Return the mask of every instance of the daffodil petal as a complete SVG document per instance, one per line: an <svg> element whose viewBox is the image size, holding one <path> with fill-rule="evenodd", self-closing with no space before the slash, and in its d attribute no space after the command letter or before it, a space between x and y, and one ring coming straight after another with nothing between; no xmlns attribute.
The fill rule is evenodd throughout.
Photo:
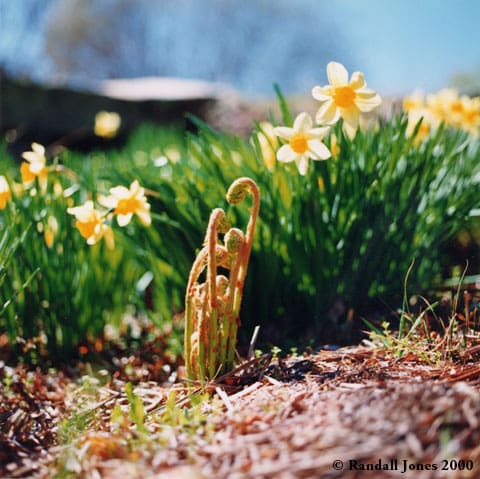
<svg viewBox="0 0 480 479"><path fill-rule="evenodd" d="M294 133L294 129L287 127L277 127L273 130L275 131L275 135L281 138L288 140L290 140Z"/></svg>
<svg viewBox="0 0 480 479"><path fill-rule="evenodd" d="M322 86L317 86L312 89L312 94L313 98L319 101L324 102L330 100L334 92L334 88L330 85L326 85L328 86L320 87Z"/></svg>
<svg viewBox="0 0 480 479"><path fill-rule="evenodd" d="M30 172L36 175L40 174L45 167L45 164L41 162L35 161L34 161L30 163Z"/></svg>
<svg viewBox="0 0 480 479"><path fill-rule="evenodd" d="M115 240L114 233L111 227L105 226L106 229L105 229L103 237L104 237L107 248L111 250L114 249L115 245Z"/></svg>
<svg viewBox="0 0 480 479"><path fill-rule="evenodd" d="M149 211L147 210L140 211L142 210L140 210L136 212L136 213L141 223L145 226L150 226L151 224L151 215Z"/></svg>
<svg viewBox="0 0 480 479"><path fill-rule="evenodd" d="M67 208L67 213L74 215L77 220L81 222L88 222L91 218L94 213L94 206L92 201L87 201L84 205L80 206Z"/></svg>
<svg viewBox="0 0 480 479"><path fill-rule="evenodd" d="M287 145L283 145L277 152L277 161L282 162L286 163L294 161L297 157L297 153L294 152L288 143Z"/></svg>
<svg viewBox="0 0 480 479"><path fill-rule="evenodd" d="M79 210L74 213L72 213L78 221L82 223L86 223L90 221L92 218L92 212L79 209Z"/></svg>
<svg viewBox="0 0 480 479"><path fill-rule="evenodd" d="M9 186L7 181L5 177L2 174L0 177L0 191L3 192L9 190Z"/></svg>
<svg viewBox="0 0 480 479"><path fill-rule="evenodd" d="M98 203L103 206L109 209L111 209L116 208L116 207L118 203L118 199L113 196L109 196L99 195L97 199Z"/></svg>
<svg viewBox="0 0 480 479"><path fill-rule="evenodd" d="M364 99L368 99L377 96L377 94L374 90L367 88L363 88L355 91L356 97L358 97Z"/></svg>
<svg viewBox="0 0 480 479"><path fill-rule="evenodd" d="M36 153L32 151L27 151L22 153L22 158L23 158L30 163L40 162L39 161L39 155Z"/></svg>
<svg viewBox="0 0 480 479"><path fill-rule="evenodd" d="M325 160L331 157L331 153L327 147L321 141L317 139L312 140L308 141L308 148L312 158L315 160Z"/></svg>
<svg viewBox="0 0 480 479"><path fill-rule="evenodd" d="M357 108L355 107L351 107L349 108L343 108L341 112L341 115L344 120L344 123L346 123L356 130L358 128L359 118L359 112Z"/></svg>
<svg viewBox="0 0 480 479"><path fill-rule="evenodd" d="M366 83L362 72L357 71L352 74L351 78L350 85L354 90L357 90L366 87Z"/></svg>
<svg viewBox="0 0 480 479"><path fill-rule="evenodd" d="M118 186L110 189L110 194L115 197L119 198L128 197L130 196L130 191L124 186Z"/></svg>
<svg viewBox="0 0 480 479"><path fill-rule="evenodd" d="M67 213L73 215L77 214L76 213L76 211L78 207L71 207L67 208Z"/></svg>
<svg viewBox="0 0 480 479"><path fill-rule="evenodd" d="M314 139L314 138L320 140L324 138L330 129L329 125L326 127L320 127L314 128L308 131L308 137Z"/></svg>
<svg viewBox="0 0 480 479"><path fill-rule="evenodd" d="M342 64L335 62L329 62L327 66L327 75L329 83L334 86L344 86L348 84L348 73L346 69Z"/></svg>
<svg viewBox="0 0 480 479"><path fill-rule="evenodd" d="M308 169L308 158L304 155L302 155L297 158L296 163L297 167L299 171L300 175L305 176Z"/></svg>
<svg viewBox="0 0 480 479"><path fill-rule="evenodd" d="M358 110L356 113L353 109L349 109L342 112L342 116L344 120L343 123L343 130L347 137L351 140L355 137L358 127L359 119L359 115Z"/></svg>
<svg viewBox="0 0 480 479"><path fill-rule="evenodd" d="M347 123L345 121L342 128L345 135L351 140L353 140L355 137L357 130Z"/></svg>
<svg viewBox="0 0 480 479"><path fill-rule="evenodd" d="M362 98L362 97L357 95L356 100L355 98L355 103L360 111L364 113L370 112L376 108L381 104L381 98L379 95L375 94L374 96Z"/></svg>
<svg viewBox="0 0 480 479"><path fill-rule="evenodd" d="M325 124L330 125L335 123L339 120L340 116L340 112L334 102L332 98L330 100L321 105L316 115L316 122L319 124Z"/></svg>
<svg viewBox="0 0 480 479"><path fill-rule="evenodd" d="M44 156L45 154L45 148L43 145L34 142L31 145L33 152L40 156Z"/></svg>
<svg viewBox="0 0 480 479"><path fill-rule="evenodd" d="M122 214L118 214L117 217L117 222L120 227L124 227L124 226L128 225L131 220L133 215L132 213L129 213L124 215Z"/></svg>
<svg viewBox="0 0 480 479"><path fill-rule="evenodd" d="M295 119L293 126L293 130L296 132L303 132L307 131L312 128L313 125L311 117L308 113L305 112L301 112Z"/></svg>
<svg viewBox="0 0 480 479"><path fill-rule="evenodd" d="M130 192L133 193L138 193L141 195L143 195L144 191L143 187L141 187L138 181L139 180L135 180L131 183L130 188Z"/></svg>

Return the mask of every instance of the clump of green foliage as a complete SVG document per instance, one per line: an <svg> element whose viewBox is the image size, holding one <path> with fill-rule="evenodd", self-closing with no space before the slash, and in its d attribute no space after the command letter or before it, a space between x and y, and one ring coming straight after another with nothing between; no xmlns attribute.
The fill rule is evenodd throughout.
<svg viewBox="0 0 480 479"><path fill-rule="evenodd" d="M463 131L442 125L420 139L421 119L413 130L406 114L395 114L357 132L353 139L344 134L341 120L331 128L324 142L333 154L329 160L311 162L305 176L300 175L293 163L285 164L274 161L279 141L270 137L263 125L257 125L247 140L216 132L198 119L190 118L197 131L178 131L146 125L132 134L123 149L83 154L67 151L54 160L61 167L43 196L26 195L14 199L17 220L5 210L0 212L2 229L13 228L17 237L32 223L29 240L22 243L17 255L19 260L11 263L6 274L13 280L2 284L0 293L4 299L12 296L11 284L20 285L37 267L40 271L0 318L0 328L9 330L11 336L34 336L46 331L49 350L67 353L84 339L100 334L106 322L116 321L128 303L148 310L156 322L171 321L172 315L182 311L190 266L203 240L203 226L213 209L224 205L223 186L242 176L252 178L262 192L262 215L258 221L242 303L243 334L250 335L255 325L260 324L266 338L275 327L275 343L287 338L320 337L324 340L342 340L340 323L349 310L362 312L370 298L378 298L395 309L405 274L413 258L416 264L409 277L412 289L427 289L440 277L440 248L459 231L472 210L479 207L479 142ZM65 212L68 207L107 192L112 186L129 184L136 179L150 196L153 226L145 229L133 222L115 233L115 247L112 251L102 242L89 247L74 227L74 219ZM271 119L274 125L292 126L293 117L285 100L280 94L282 119ZM247 212L229 207L224 211L232 224L246 224ZM45 242L45 232L52 216L56 219L57 231L51 248ZM19 168L8 159L1 159L5 171ZM68 195L55 196L56 181Z"/></svg>
<svg viewBox="0 0 480 479"><path fill-rule="evenodd" d="M0 316L4 315L9 306L11 305L17 295L21 293L24 288L27 287L36 272L35 270L23 283L20 280L13 284L8 284L7 272L14 261L17 252L19 248L25 241L28 233L28 229L19 235L14 234L12 227L6 227L3 231L0 241L0 289L4 288L9 291L1 297L0 308ZM7 327L12 336L16 331L15 325L8 323Z"/></svg>
<svg viewBox="0 0 480 479"><path fill-rule="evenodd" d="M202 234L199 226L222 200L219 185L228 184L241 175L254 179L262 192L262 215L257 224L257 235L253 243L249 277L245 284L242 319L247 336L258 323L267 331L272 323L283 338L325 334L331 339L341 340L337 321L350 308L361 311L370 298L379 298L394 309L398 303L403 279L413 258L416 265L410 275L410 285L417 290L430 287L439 278L441 265L439 259L441 247L459 230L472 209L478 206L478 143L462 132L441 127L430 137L418 143L413 135L406 135L408 118L400 113L365 131L359 131L353 140L344 135L339 122L325 141L331 149L335 141L336 155L327 161L311 163L306 176L299 175L294 165L275 163L269 168L257 136L264 133L260 126L254 130L251 143L216 132L196 119L198 133L187 133L186 144L178 147L179 157L161 167L162 174L152 177L148 168L138 170L137 174L148 187L158 192L158 204L179 227L179 242L169 255L183 277L188 275L179 255L195 255L190 247L201 242ZM241 211L226 210L231 222L246 220ZM284 125L291 118L284 102Z"/></svg>
<svg viewBox="0 0 480 479"><path fill-rule="evenodd" d="M6 279L0 285L0 298L10 299L3 309L0 318L0 331L7 333L12 342L31 340L25 359L38 361L39 348L53 356L65 359L77 354L79 345L94 342L103 337L105 323L117 325L131 304L140 312L151 308L148 291L152 278L151 270L164 279L164 286L168 287L167 273L173 268L159 257L159 233L154 231L146 234L134 218L125 228L116 228L114 242L99 241L89 246L77 229L78 222L68 212L70 208L107 192L121 178L113 175L101 181L92 158L66 153L47 158L45 177L37 178L27 186L20 181L19 167L3 153L2 164L11 186L11 197L0 214L0 233L15 242L14 254L12 247L2 273ZM171 314L170 304L164 304L164 317ZM156 216L157 223L168 222L162 214Z"/></svg>

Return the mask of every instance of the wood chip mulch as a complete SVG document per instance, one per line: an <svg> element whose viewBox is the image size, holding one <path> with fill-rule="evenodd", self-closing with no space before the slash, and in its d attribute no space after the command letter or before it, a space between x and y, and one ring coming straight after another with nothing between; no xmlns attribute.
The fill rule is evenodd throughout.
<svg viewBox="0 0 480 479"><path fill-rule="evenodd" d="M276 362L267 356L251 362L209 386L216 400L217 408L208 413L210 405L205 402L205 422L190 432L184 427L167 427L157 422L172 388L176 388L178 407L189 404L188 390L181 385L165 386L150 382L136 384L135 393L142 398L147 415L145 423L152 439L146 442L127 443L111 425L111 413L115 406L128 407L122 382L112 383L102 389L101 399L94 407L97 417L96 430L88 432L78 443L79 449L69 477L94 478L190 479L213 478L225 479L276 478L280 479L346 477L413 477L417 478L480 477L480 365L477 350L461 360L427 364L411 354L397 360L387 353L364 347L354 347ZM15 429L15 413L23 407L20 402L16 409L0 410L1 452L0 477L53 477L52 463L65 449L47 435L48 426L55 423L54 413L39 420L31 418L29 427ZM36 468L30 476L26 475L28 464L19 456L8 455L8 445L16 441L36 456ZM40 384L44 403L38 403L40 411L45 405L62 414L62 405L49 396L48 386ZM39 447L25 439L31 434L41 442Z"/></svg>
<svg viewBox="0 0 480 479"><path fill-rule="evenodd" d="M43 459L50 457L48 449L56 443L56 436L55 432L59 422L65 413L64 396L64 389L68 381L61 373L54 376L37 371L28 371L22 367L11 368L0 360L0 477L34 477Z"/></svg>

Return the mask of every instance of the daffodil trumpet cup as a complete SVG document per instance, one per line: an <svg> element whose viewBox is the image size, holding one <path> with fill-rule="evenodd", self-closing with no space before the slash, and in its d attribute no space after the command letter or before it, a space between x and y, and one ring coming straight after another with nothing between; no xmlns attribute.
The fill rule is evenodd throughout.
<svg viewBox="0 0 480 479"><path fill-rule="evenodd" d="M220 208L214 209L210 216L204 244L193 264L187 286L185 302L185 334L184 341L186 374L188 379L202 384L233 368L235 359L235 351L239 321L239 314L242 296L259 208L260 197L258 188L255 182L249 178L240 178L232 183L226 195L227 201L231 204L240 203L249 192L252 196L253 202L245 234L240 229L230 227L224 211ZM228 277L218 272L218 268L228 272ZM205 281L201 283L200 278L206 269ZM223 235L223 243L220 239L219 235Z"/></svg>

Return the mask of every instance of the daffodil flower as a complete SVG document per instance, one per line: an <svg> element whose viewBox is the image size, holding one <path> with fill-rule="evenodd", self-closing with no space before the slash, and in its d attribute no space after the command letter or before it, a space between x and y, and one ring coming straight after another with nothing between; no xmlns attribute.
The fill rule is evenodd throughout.
<svg viewBox="0 0 480 479"><path fill-rule="evenodd" d="M476 97L470 98L464 100L465 104L462 118L461 123L462 128L469 132L473 137L478 138L480 135L480 97Z"/></svg>
<svg viewBox="0 0 480 479"><path fill-rule="evenodd" d="M415 137L414 142L416 144L418 144L424 140L438 126L438 121L427 108L413 108L408 111L408 120L406 132L406 136L409 137L413 134L416 128L419 121L422 120Z"/></svg>
<svg viewBox="0 0 480 479"><path fill-rule="evenodd" d="M1 210L5 209L7 202L11 200L11 193L10 188L6 179L2 174L0 177L0 210Z"/></svg>
<svg viewBox="0 0 480 479"><path fill-rule="evenodd" d="M316 123L321 124L332 125L338 121L340 117L343 118L343 129L346 135L352 139L358 129L360 114L367 113L372 111L381 104L381 98L375 91L368 89L364 78L363 73L357 71L353 73L349 82L347 69L341 64L336 62L330 62L327 66L327 74L329 85L323 86L317 86L312 89L312 96L322 104L316 115Z"/></svg>
<svg viewBox="0 0 480 479"><path fill-rule="evenodd" d="M446 88L432 94L427 95L423 110L427 112L433 126L437 126L443 122L451 127L464 129L474 137L478 137L480 133L480 97L472 98L465 95L460 95L456 89ZM409 114L410 119L410 110L407 110ZM419 109L413 108L414 111Z"/></svg>
<svg viewBox="0 0 480 479"><path fill-rule="evenodd" d="M417 90L411 94L406 96L403 100L403 110L408 113L413 110L423 109L426 107L424 94L421 91Z"/></svg>
<svg viewBox="0 0 480 479"><path fill-rule="evenodd" d="M110 189L110 196L99 198L99 202L106 207L113 210L114 215L116 215L118 224L122 227L128 225L135 213L143 225L148 226L151 224L150 205L147 200L144 193L144 188L140 186L136 179L131 185L129 189L123 186L118 186Z"/></svg>
<svg viewBox="0 0 480 479"><path fill-rule="evenodd" d="M41 181L45 181L47 175L46 164L45 149L43 145L34 142L31 146L33 150L22 153L22 158L27 161L21 164L21 173L23 185L31 185L37 176Z"/></svg>
<svg viewBox="0 0 480 479"><path fill-rule="evenodd" d="M92 201L88 201L84 204L77 207L72 207L67 209L68 213L75 216L76 220L76 226L82 236L87 240L87 244L92 245L98 242L107 232L109 228L108 226L104 224L104 218L99 211L96 210Z"/></svg>
<svg viewBox="0 0 480 479"><path fill-rule="evenodd" d="M266 167L271 171L274 169L275 161L276 151L278 147L278 140L275 134L275 130L273 126L270 122L261 122L259 126L260 128L256 135L260 149L260 155L263 160Z"/></svg>
<svg viewBox="0 0 480 479"><path fill-rule="evenodd" d="M438 123L443 122L452 125L453 118L461 114L462 107L457 90L452 88L444 88L436 93L427 95L426 100L426 104L428 109L431 113L434 116L438 119Z"/></svg>
<svg viewBox="0 0 480 479"><path fill-rule="evenodd" d="M333 158L336 159L340 153L342 151L341 150L337 136L333 133L332 133L330 137L330 150Z"/></svg>
<svg viewBox="0 0 480 479"><path fill-rule="evenodd" d="M58 222L55 217L56 216L49 216L47 222L44 227L44 239L47 247L50 248L53 246L55 238L58 232Z"/></svg>
<svg viewBox="0 0 480 479"><path fill-rule="evenodd" d="M100 111L96 114L95 118L94 131L95 135L105 138L110 139L115 137L120 127L121 123L121 118L119 114L115 112Z"/></svg>
<svg viewBox="0 0 480 479"><path fill-rule="evenodd" d="M293 128L285 127L275 127L275 134L288 142L281 147L277 152L277 160L286 163L294 161L301 175L305 175L308 168L308 159L319 160L325 160L331 157L330 151L321 140L325 137L330 127L321 127L313 128L313 124L311 116L307 113L303 112L298 115L294 121Z"/></svg>

